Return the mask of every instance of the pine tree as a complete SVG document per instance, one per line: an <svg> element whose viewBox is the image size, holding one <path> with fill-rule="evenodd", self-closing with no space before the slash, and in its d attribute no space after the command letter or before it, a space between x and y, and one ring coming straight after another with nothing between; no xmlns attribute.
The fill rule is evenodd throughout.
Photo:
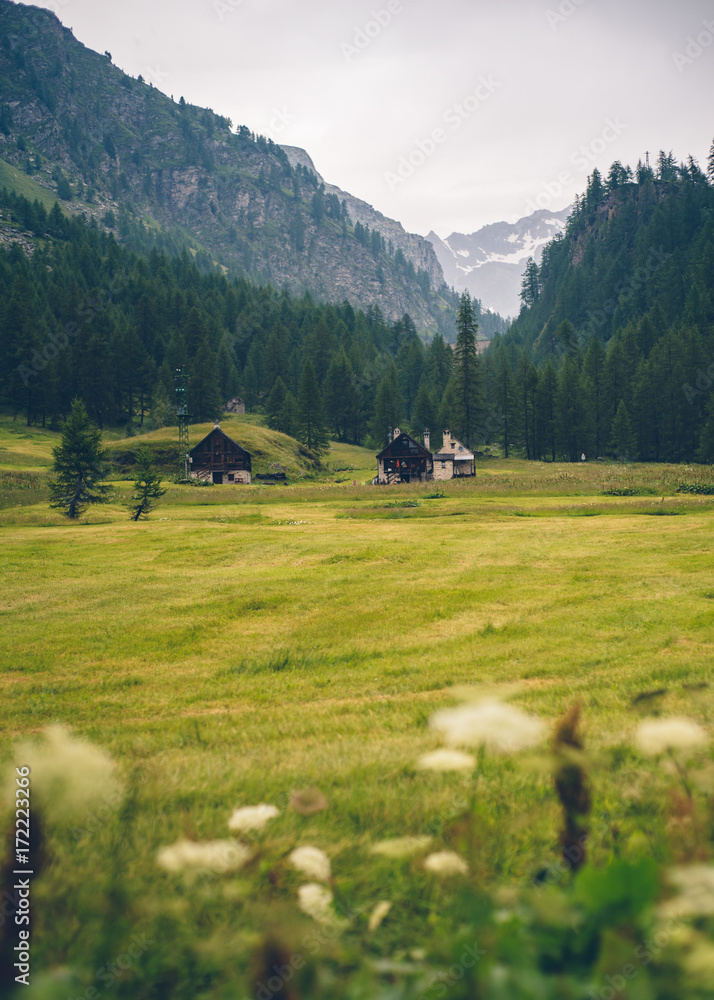
<svg viewBox="0 0 714 1000"><path fill-rule="evenodd" d="M107 503L106 495L110 488L99 481L105 478L104 457L100 430L90 420L83 402L76 398L72 403L70 413L63 427L60 445L53 449L54 462L52 467L55 477L50 483L51 507L62 510L70 518L78 518L90 504Z"/></svg>
<svg viewBox="0 0 714 1000"><path fill-rule="evenodd" d="M319 456L329 450L329 441L323 404L314 368L312 362L308 359L304 367L299 386L297 401L297 422L298 438L308 450Z"/></svg>
<svg viewBox="0 0 714 1000"><path fill-rule="evenodd" d="M476 435L482 415L482 391L476 343L477 324L470 294L465 290L461 297L457 317L457 340L454 355L454 366L453 373L455 394L454 398L456 422L455 431L469 448Z"/></svg>
<svg viewBox="0 0 714 1000"><path fill-rule="evenodd" d="M372 425L372 435L380 448L385 447L391 439L392 432L398 425L401 419L402 405L401 394L399 388L396 366L392 363L389 370L380 381L375 398L375 410Z"/></svg>
<svg viewBox="0 0 714 1000"><path fill-rule="evenodd" d="M707 177L709 178L710 182L714 183L714 141L711 147L709 153L707 164Z"/></svg>
<svg viewBox="0 0 714 1000"><path fill-rule="evenodd" d="M620 400L611 431L610 446L611 451L622 461L626 461L634 457L635 451L635 437L632 429L629 415L624 400Z"/></svg>
<svg viewBox="0 0 714 1000"><path fill-rule="evenodd" d="M147 446L143 446L137 453L137 477L134 484L134 491L130 501L127 505L130 519L134 521L147 518L150 511L156 507L157 501L168 491L161 487L161 475L154 470L151 451Z"/></svg>
<svg viewBox="0 0 714 1000"><path fill-rule="evenodd" d="M537 264L533 258L529 258L526 265L522 280L520 296L522 305L527 308L533 305L538 298L540 290L539 273L539 269Z"/></svg>
<svg viewBox="0 0 714 1000"><path fill-rule="evenodd" d="M281 377L277 377L267 401L265 410L269 428L273 429L289 435L293 435L295 428L295 399L286 386Z"/></svg>

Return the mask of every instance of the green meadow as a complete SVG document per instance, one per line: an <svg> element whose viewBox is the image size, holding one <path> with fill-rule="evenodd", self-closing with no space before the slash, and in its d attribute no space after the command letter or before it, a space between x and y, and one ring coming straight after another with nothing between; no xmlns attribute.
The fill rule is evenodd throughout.
<svg viewBox="0 0 714 1000"><path fill-rule="evenodd" d="M657 909L671 894L664 872L674 865L712 862L712 751L648 758L635 747L634 732L643 719L683 715L711 731L714 630L714 496L679 487L712 488L714 476L708 467L541 464L484 456L473 481L380 488L367 485L376 468L371 451L337 444L317 470L285 438L279 455L253 418L232 418L223 429L290 471L288 485L194 487L174 484L147 522L131 523L122 505L131 490L129 466L116 468L111 500L72 523L47 505L46 479L57 434L3 421L0 427L2 761L6 768L23 765L18 748L57 722L112 756L123 792L54 819L51 802L37 805L45 834L33 890L33 998L275 997L456 998L608 998L609 976L624 978L619 996L636 1000L711 997L711 916L684 921L632 979L621 972L635 948L657 930ZM462 688L483 688L554 727L571 705L581 705L585 767L592 790L587 866L543 886L536 873L557 869L561 818L548 747L514 757L480 751L474 774L418 772L416 758L440 745L429 716L465 696ZM253 857L242 870L194 878L160 868L157 851L183 838L200 842L227 838L233 808L271 803L281 811L262 832L246 835ZM323 848L331 860L335 924L315 922L295 905L301 877L286 860L295 846ZM468 875L441 879L423 870L423 854L396 860L369 853L376 841L406 836L430 837L430 851L453 850L468 860ZM319 788L329 806L306 816L291 806L291 792ZM168 447L173 430L128 439L107 435L107 445L123 453L143 440ZM136 934L151 942L127 964L111 967ZM464 946L476 942L483 953L474 966L454 973ZM380 926L370 931L368 917L382 899L392 905ZM270 973L299 956L293 976ZM1 816L7 835L12 819L8 798ZM210 427L191 429L193 443Z"/></svg>

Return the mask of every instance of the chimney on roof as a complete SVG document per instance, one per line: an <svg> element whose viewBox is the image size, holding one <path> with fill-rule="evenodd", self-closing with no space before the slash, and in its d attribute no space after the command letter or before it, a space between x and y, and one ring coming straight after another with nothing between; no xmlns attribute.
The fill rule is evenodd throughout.
<svg viewBox="0 0 714 1000"><path fill-rule="evenodd" d="M425 428L423 434L423 440L425 449L428 451L430 450L430 432L429 428Z"/></svg>
<svg viewBox="0 0 714 1000"><path fill-rule="evenodd" d="M393 436L393 440L397 439L401 433L400 429L398 427L394 429Z"/></svg>
<svg viewBox="0 0 714 1000"><path fill-rule="evenodd" d="M451 434L449 429L444 429L443 434L443 448L445 451L450 449L452 447L451 438Z"/></svg>
<svg viewBox="0 0 714 1000"><path fill-rule="evenodd" d="M214 422L214 429L220 429L220 421L216 420Z"/></svg>

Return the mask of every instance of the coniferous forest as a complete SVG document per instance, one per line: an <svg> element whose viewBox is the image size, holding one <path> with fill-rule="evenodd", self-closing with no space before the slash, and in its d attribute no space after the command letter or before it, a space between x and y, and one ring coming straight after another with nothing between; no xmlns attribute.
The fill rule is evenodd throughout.
<svg viewBox="0 0 714 1000"><path fill-rule="evenodd" d="M546 245L540 266L530 261L523 280L521 313L505 336L495 338L486 362L490 405L505 454L518 453L530 459L567 460L605 456L656 462L714 461L714 146L706 175L692 158L678 165L672 155L661 151L654 169L640 162L635 172L616 161L605 178L593 170L585 194L577 200L564 234Z"/></svg>
<svg viewBox="0 0 714 1000"><path fill-rule="evenodd" d="M450 418L448 386L452 371L452 350L439 334L426 347L409 316L389 324L376 305L363 312L346 303L331 306L241 279L229 280L220 270L203 268L186 251L175 256L155 247L143 254L128 248L91 222L65 216L56 204L49 213L38 203L4 191L0 196L5 217L20 224L38 239L29 255L17 244L0 250L0 344L3 404L29 424L57 427L75 397L82 398L92 419L101 427L121 425L160 426L174 422L174 370L183 365L190 378L189 406L193 421L214 419L230 397L241 394L249 412L264 411L272 428L301 437L301 384L308 361L314 372L311 392L317 399L322 434L353 443L380 445L397 423L418 432Z"/></svg>
<svg viewBox="0 0 714 1000"><path fill-rule="evenodd" d="M37 238L30 256L17 245L0 250L2 402L29 423L56 426L78 395L98 425L160 425L173 422L173 372L183 364L191 377L190 410L196 421L218 417L226 400L240 393L249 412L262 411L273 428L300 438L307 388L301 384L308 359L311 363L310 392L317 399L321 437L378 447L397 424L420 436L425 427L465 432L455 399L455 354L440 334L426 344L408 315L390 324L375 305L364 311L226 277L209 263L165 246L129 248L91 221L65 216L56 204L50 212L14 193L1 193L3 213ZM540 266L530 262L523 280L523 311L503 337L497 333L478 367L478 442L501 445L504 453L548 461L603 457L648 461L714 461L714 188L693 160L677 166L670 154L661 153L655 170L639 164L635 173L615 162L604 180L595 170L563 233L546 247ZM484 316L475 302L475 321L483 326Z"/></svg>

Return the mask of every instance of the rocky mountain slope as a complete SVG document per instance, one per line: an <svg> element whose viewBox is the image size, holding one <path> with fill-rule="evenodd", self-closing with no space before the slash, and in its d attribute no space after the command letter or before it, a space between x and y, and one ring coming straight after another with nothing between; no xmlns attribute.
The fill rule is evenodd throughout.
<svg viewBox="0 0 714 1000"><path fill-rule="evenodd" d="M379 306L389 320L409 312L420 329L451 333L456 298L443 284L443 273L429 244L345 193L321 183L314 170L290 158L280 146L210 111L170 99L141 78L131 78L113 65L108 53L101 55L81 45L50 11L0 1L0 158L61 198L64 209L89 213L128 243L145 244L153 238L167 240L172 249L187 245L234 273L333 301L347 300L362 307Z"/></svg>
<svg viewBox="0 0 714 1000"><path fill-rule="evenodd" d="M468 289L471 294L481 300L483 306L506 316L516 316L520 309L521 280L527 261L531 257L540 263L543 247L556 235L563 232L571 207L557 212L541 210L514 223L501 222L485 226L470 235L452 233L445 241L431 231L427 238L433 245L447 282L458 291Z"/></svg>

